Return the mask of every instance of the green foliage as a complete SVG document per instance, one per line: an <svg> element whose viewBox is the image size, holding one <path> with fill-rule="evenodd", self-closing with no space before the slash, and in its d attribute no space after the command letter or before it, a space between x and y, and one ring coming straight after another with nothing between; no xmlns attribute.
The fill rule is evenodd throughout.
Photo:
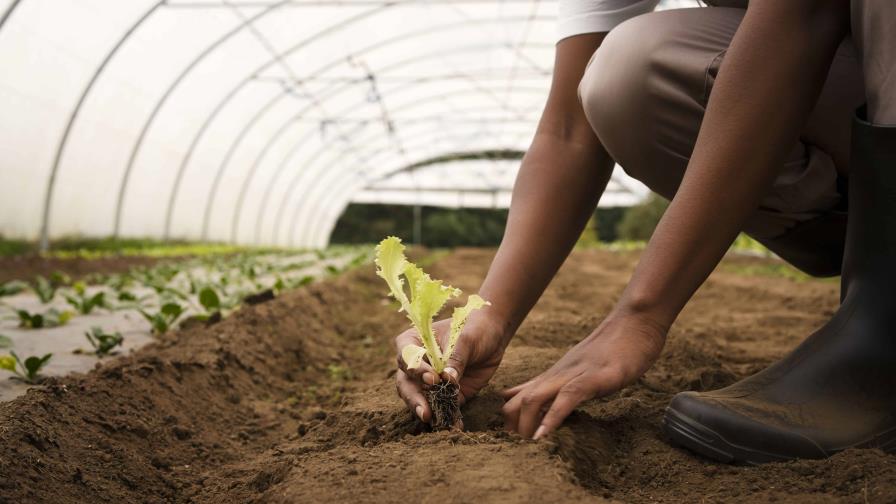
<svg viewBox="0 0 896 504"><path fill-rule="evenodd" d="M575 246L580 248L585 247L594 247L600 245L596 220L596 219L593 215L587 223L582 233L576 242Z"/></svg>
<svg viewBox="0 0 896 504"><path fill-rule="evenodd" d="M12 346L12 340L8 337L4 335L0 335L0 348L8 348Z"/></svg>
<svg viewBox="0 0 896 504"><path fill-rule="evenodd" d="M122 345L124 338L120 332L111 333L107 333L100 327L93 327L91 330L84 333L88 341L94 349L95 356L102 357L109 355L114 348Z"/></svg>
<svg viewBox="0 0 896 504"><path fill-rule="evenodd" d="M28 288L27 284L21 281L14 280L0 284L0 297L10 296L13 295L18 294L24 291Z"/></svg>
<svg viewBox="0 0 896 504"><path fill-rule="evenodd" d="M660 196L652 193L645 202L627 209L624 216L617 227L617 234L620 239L630 241L648 241L652 235L656 227L669 204L667 201Z"/></svg>
<svg viewBox="0 0 896 504"><path fill-rule="evenodd" d="M36 247L32 244L23 240L6 239L0 236L0 257L6 257L24 255L34 251Z"/></svg>
<svg viewBox="0 0 896 504"><path fill-rule="evenodd" d="M454 209L430 207L422 207L422 236L424 245L432 247L475 246L497 246L501 241L507 217L507 209ZM341 216L334 229L331 239L334 243L352 244L375 243L384 235L394 235L406 240L413 239L413 206L403 205L351 204Z"/></svg>
<svg viewBox="0 0 896 504"><path fill-rule="evenodd" d="M179 304L175 302L170 302L161 306L158 312L150 313L142 309L138 310L144 318L149 321L152 327L152 331L157 334L162 334L167 332L181 316L184 312L184 308Z"/></svg>
<svg viewBox="0 0 896 504"><path fill-rule="evenodd" d="M32 384L38 381L40 371L49 361L52 357L52 354L47 354L42 357L34 356L27 357L23 362L15 352L10 352L11 356L0 356L0 368L13 373L27 383Z"/></svg>
<svg viewBox="0 0 896 504"><path fill-rule="evenodd" d="M55 297L58 287L44 277L39 275L35 279L33 285L33 290L42 303L46 304L52 301Z"/></svg>
<svg viewBox="0 0 896 504"><path fill-rule="evenodd" d="M377 246L375 262L378 268L376 274L385 280L392 295L399 303L419 335L423 346L409 344L402 349L402 358L409 368L417 368L425 356L436 372L442 373L453 351L468 315L473 311L489 304L478 295L469 296L467 305L461 308L455 308L452 317L447 347L443 350L437 340L432 326L434 318L449 299L459 296L461 291L432 278L416 265L407 261L401 240L395 237L387 237ZM404 289L406 279L408 287L408 294Z"/></svg>
<svg viewBox="0 0 896 504"><path fill-rule="evenodd" d="M23 328L35 329L46 328L50 328L65 325L72 317L74 313L67 311L60 311L52 308L43 313L32 313L22 309L16 310L19 320L19 326Z"/></svg>
<svg viewBox="0 0 896 504"><path fill-rule="evenodd" d="M340 364L329 364L327 368L328 374L331 380L341 382L347 381L353 378L354 374L350 368L344 365Z"/></svg>
<svg viewBox="0 0 896 504"><path fill-rule="evenodd" d="M81 282L77 282L73 285L74 295L64 295L67 302L79 313L84 315L89 314L96 308L103 308L107 307L105 296L105 292L98 292L92 295L86 294L86 286Z"/></svg>
<svg viewBox="0 0 896 504"><path fill-rule="evenodd" d="M617 232L618 223L622 220L627 209L626 207L600 207L595 210L594 217L597 231L600 241L606 243L614 242L619 239Z"/></svg>
<svg viewBox="0 0 896 504"><path fill-rule="evenodd" d="M212 287L207 286L200 290L198 298L200 303L208 313L213 313L221 310L222 305L220 298L216 292Z"/></svg>

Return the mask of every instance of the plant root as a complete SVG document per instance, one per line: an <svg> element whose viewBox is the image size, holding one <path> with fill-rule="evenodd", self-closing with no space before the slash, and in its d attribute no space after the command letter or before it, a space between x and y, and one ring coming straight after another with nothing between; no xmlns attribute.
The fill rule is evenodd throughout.
<svg viewBox="0 0 896 504"><path fill-rule="evenodd" d="M432 413L430 424L433 431L448 430L461 427L462 416L458 402L459 392L459 388L457 384L445 381L429 389L426 394Z"/></svg>

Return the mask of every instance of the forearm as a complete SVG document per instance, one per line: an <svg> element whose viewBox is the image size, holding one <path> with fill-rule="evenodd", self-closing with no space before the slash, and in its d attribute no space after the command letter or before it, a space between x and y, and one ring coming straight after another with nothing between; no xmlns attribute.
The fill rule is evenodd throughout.
<svg viewBox="0 0 896 504"><path fill-rule="evenodd" d="M577 88L590 57L603 40L605 34L590 34L564 39L557 47L551 91L533 141L522 163L514 189L512 202L504 238L479 292L493 304L481 313L502 325L502 332L509 338L541 295L579 237L611 175L613 162L600 144L588 122L577 96Z"/></svg>
<svg viewBox="0 0 896 504"><path fill-rule="evenodd" d="M668 328L692 295L718 263L750 214L755 210L762 195L767 191L799 133L821 89L833 56L848 27L848 2L797 0L753 0L726 56L713 90L691 160L677 194L657 228L618 306L618 310L641 313Z"/></svg>
<svg viewBox="0 0 896 504"><path fill-rule="evenodd" d="M540 296L578 239L610 177L613 162L603 150L591 146L569 143L561 144L548 133L537 135L522 164L513 192L513 199L503 240L479 292L493 304L488 310L502 323L505 334L511 336Z"/></svg>

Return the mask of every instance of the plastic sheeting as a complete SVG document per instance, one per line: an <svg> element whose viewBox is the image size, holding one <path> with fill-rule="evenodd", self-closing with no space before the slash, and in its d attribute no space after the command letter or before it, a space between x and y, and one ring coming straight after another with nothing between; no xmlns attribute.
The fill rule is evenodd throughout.
<svg viewBox="0 0 896 504"><path fill-rule="evenodd" d="M339 215L351 200L459 206L507 205L517 161L455 162L438 169L417 169L429 190L407 190L407 168L447 154L490 150L525 151L548 90L553 58L556 1L543 0L320 1L316 0L0 0L0 233L8 237L121 236L172 238L290 246L324 246ZM617 169L608 203L630 202L642 192Z"/></svg>

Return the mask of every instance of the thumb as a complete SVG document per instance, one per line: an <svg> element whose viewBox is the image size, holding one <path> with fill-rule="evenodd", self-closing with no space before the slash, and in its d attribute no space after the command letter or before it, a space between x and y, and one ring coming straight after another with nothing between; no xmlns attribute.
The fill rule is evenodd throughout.
<svg viewBox="0 0 896 504"><path fill-rule="evenodd" d="M446 367L442 373L444 378L458 384L463 375L470 355L470 346L468 341L463 338L459 338L457 344L447 362Z"/></svg>

